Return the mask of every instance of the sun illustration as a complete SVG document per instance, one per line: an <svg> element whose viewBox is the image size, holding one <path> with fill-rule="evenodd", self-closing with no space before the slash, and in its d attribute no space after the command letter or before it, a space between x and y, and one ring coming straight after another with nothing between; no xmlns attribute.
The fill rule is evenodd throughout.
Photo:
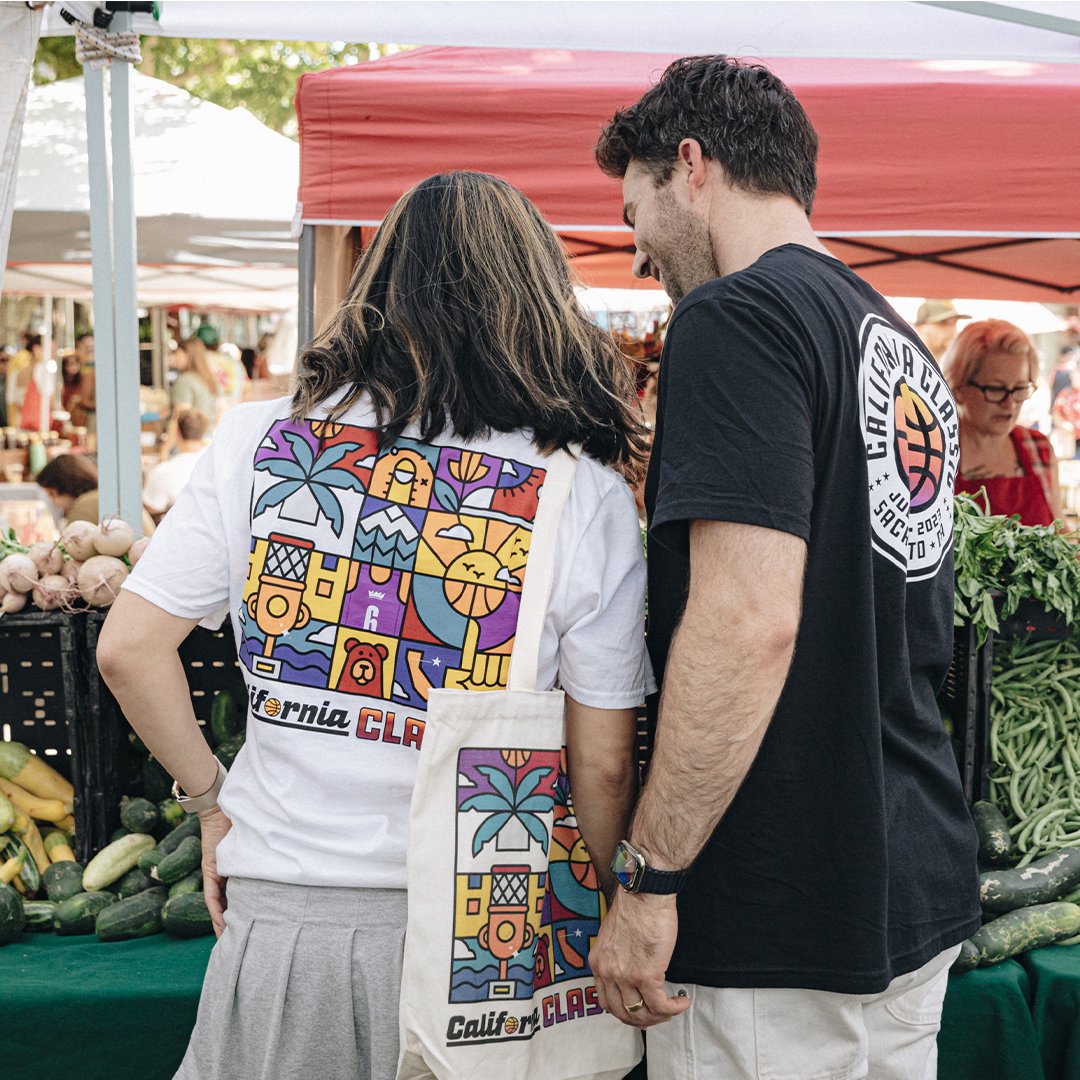
<svg viewBox="0 0 1080 1080"><path fill-rule="evenodd" d="M443 587L446 598L455 611L464 616L479 619L498 609L506 598L507 584L497 576L504 571L502 563L491 553L481 550L473 550L458 556L447 567Z"/></svg>

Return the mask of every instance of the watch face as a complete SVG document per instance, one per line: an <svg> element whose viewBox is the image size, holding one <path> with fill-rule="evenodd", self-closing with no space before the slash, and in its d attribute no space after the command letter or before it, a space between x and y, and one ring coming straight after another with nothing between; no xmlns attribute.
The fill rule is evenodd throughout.
<svg viewBox="0 0 1080 1080"><path fill-rule="evenodd" d="M627 890L632 891L636 888L645 865L643 857L622 840L616 847L611 866L611 870L619 884Z"/></svg>

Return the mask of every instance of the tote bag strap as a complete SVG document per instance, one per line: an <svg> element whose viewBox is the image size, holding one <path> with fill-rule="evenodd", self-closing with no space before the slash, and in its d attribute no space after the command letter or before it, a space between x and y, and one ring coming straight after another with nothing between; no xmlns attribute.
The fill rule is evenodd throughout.
<svg viewBox="0 0 1080 1080"><path fill-rule="evenodd" d="M536 689L540 645L554 578L558 529L562 511L571 489L577 466L577 453L557 451L548 458L546 474L541 490L538 508L532 532L510 666L507 689L511 691L532 691Z"/></svg>

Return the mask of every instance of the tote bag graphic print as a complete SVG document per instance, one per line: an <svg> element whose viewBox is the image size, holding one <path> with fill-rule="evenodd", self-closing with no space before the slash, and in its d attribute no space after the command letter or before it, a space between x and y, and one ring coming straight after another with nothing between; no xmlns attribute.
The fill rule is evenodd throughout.
<svg viewBox="0 0 1080 1080"><path fill-rule="evenodd" d="M591 976L586 957L599 929L603 901L597 876L572 813L563 752L551 750L468 748L458 754L455 914L449 1004L491 1002L494 1014L481 1021L462 1019L447 1030L447 1042L528 1038L539 1028L602 1013L594 986L562 985Z"/></svg>

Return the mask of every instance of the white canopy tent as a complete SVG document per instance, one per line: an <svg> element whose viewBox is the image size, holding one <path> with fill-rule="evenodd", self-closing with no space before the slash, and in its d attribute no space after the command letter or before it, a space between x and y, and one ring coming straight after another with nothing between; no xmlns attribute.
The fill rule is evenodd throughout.
<svg viewBox="0 0 1080 1080"><path fill-rule="evenodd" d="M138 302L147 306L168 303L280 311L296 305L296 241L289 235L298 181L298 144L264 126L244 109L226 110L165 82L132 71ZM81 297L91 296L90 207L84 79L80 77L31 88L25 121L4 292Z"/></svg>

